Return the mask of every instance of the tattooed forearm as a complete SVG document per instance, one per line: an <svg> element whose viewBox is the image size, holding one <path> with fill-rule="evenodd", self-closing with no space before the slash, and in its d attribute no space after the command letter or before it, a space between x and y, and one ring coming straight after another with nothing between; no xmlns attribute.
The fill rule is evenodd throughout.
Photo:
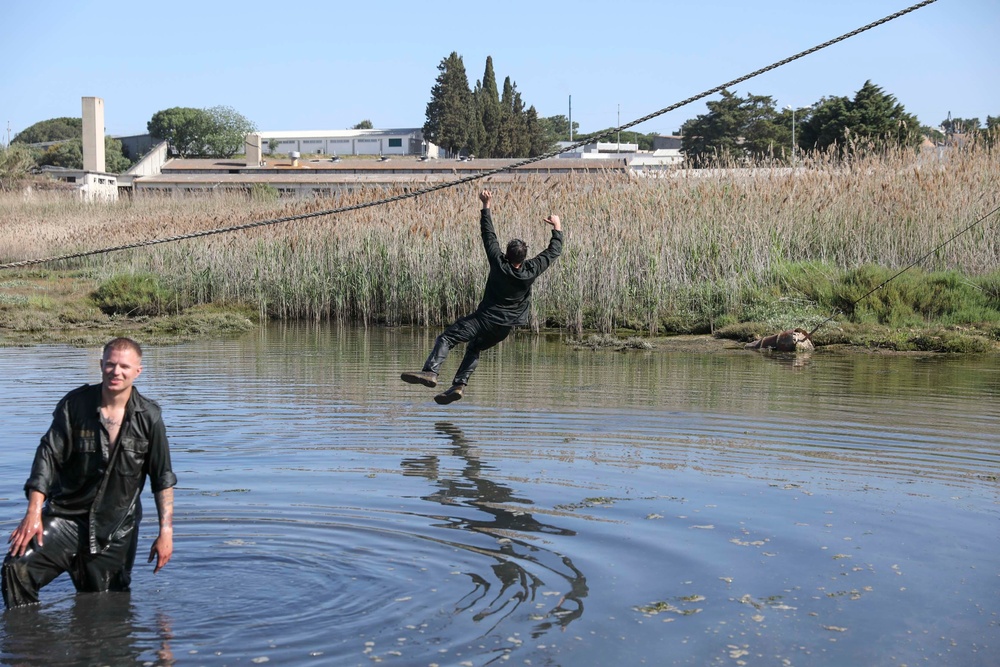
<svg viewBox="0 0 1000 667"><path fill-rule="evenodd" d="M173 528L173 499L174 497L173 488L166 488L154 494L156 504L159 518L160 531Z"/></svg>

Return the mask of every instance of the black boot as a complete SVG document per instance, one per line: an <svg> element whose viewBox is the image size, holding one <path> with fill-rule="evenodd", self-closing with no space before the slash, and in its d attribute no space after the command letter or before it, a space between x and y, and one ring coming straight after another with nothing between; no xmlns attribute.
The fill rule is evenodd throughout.
<svg viewBox="0 0 1000 667"><path fill-rule="evenodd" d="M460 384L456 384L451 386L448 390L436 395L434 399L438 404L445 405L452 403L461 399L462 398L465 385Z"/></svg>
<svg viewBox="0 0 1000 667"><path fill-rule="evenodd" d="M421 371L419 372L403 372L400 377L403 381L412 384L420 384L432 388L436 387L437 383L437 374L429 371Z"/></svg>

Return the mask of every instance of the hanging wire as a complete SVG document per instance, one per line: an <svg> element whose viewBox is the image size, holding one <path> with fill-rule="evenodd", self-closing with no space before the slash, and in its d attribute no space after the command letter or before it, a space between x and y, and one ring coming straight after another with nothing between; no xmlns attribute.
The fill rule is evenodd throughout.
<svg viewBox="0 0 1000 667"><path fill-rule="evenodd" d="M992 209L926 253L915 259L910 263L851 303L848 307L852 309L859 303L884 287L910 269L914 267L987 219L1000 211L1000 205ZM822 327L844 312L836 308L830 315L807 334L808 339Z"/></svg>

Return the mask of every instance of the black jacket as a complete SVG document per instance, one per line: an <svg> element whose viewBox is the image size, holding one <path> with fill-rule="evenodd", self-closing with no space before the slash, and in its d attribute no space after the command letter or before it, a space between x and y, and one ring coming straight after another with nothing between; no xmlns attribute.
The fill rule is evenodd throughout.
<svg viewBox="0 0 1000 667"><path fill-rule="evenodd" d="M132 527L141 516L140 494L148 476L154 493L176 485L176 477L172 471L167 438L159 407L154 401L144 398L134 387L127 404L116 447L109 458L110 445L107 433L99 421L101 384L83 386L68 393L57 405L50 428L42 438L34 459L30 476L24 486L25 494L35 489L46 496L46 513L57 516L87 518L89 522L89 545L91 554L103 551L117 532Z"/></svg>
<svg viewBox="0 0 1000 667"><path fill-rule="evenodd" d="M492 221L490 209L484 208L481 212L481 234L490 268L489 275L481 302L477 308L476 313L491 323L503 326L521 326L527 323L532 285L535 279L548 268L561 253L563 236L561 231L554 230L547 248L534 257L523 262L520 268L514 268L506 258L501 250Z"/></svg>

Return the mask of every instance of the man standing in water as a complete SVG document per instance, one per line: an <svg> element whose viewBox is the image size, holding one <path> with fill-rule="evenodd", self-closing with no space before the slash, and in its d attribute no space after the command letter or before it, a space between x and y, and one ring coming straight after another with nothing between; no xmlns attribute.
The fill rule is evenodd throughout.
<svg viewBox="0 0 1000 667"><path fill-rule="evenodd" d="M459 343L467 343L466 352L450 388L435 396L435 401L443 405L462 399L464 389L477 365L480 353L502 342L514 327L527 324L532 285L535 279L546 270L561 253L563 237L559 215L551 215L543 220L552 227L552 235L547 248L533 258L526 260L527 244L516 237L508 243L505 254L501 252L491 217L491 193L485 189L478 195L483 205L480 222L482 238L489 265L489 275L482 299L475 312L459 319L438 336L434 347L420 372L402 372L401 379L408 383L436 387L440 367L452 347Z"/></svg>
<svg viewBox="0 0 1000 667"><path fill-rule="evenodd" d="M140 395L132 384L141 372L142 349L137 342L127 338L115 338L104 346L101 363L102 383L76 388L61 399L54 412L52 424L37 448L30 475L24 486L29 509L9 538L10 548L2 567L2 594L8 609L38 602L38 590L64 572L68 572L78 592L128 591L138 542L138 530L142 512L139 496L148 476L159 516L159 534L151 547L148 563L156 559L155 573L167 564L173 552L173 489L177 480L172 470L166 433L158 404Z"/></svg>

